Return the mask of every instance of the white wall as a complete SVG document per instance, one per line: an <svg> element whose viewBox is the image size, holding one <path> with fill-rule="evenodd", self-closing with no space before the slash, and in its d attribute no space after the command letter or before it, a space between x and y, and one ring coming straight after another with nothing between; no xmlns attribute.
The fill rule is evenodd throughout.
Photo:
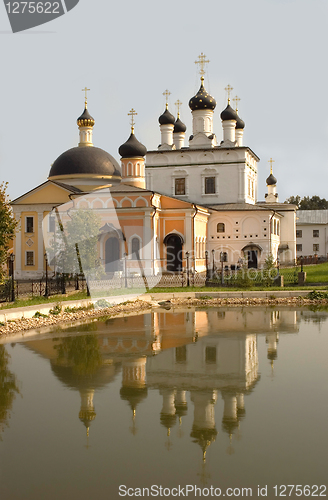
<svg viewBox="0 0 328 500"><path fill-rule="evenodd" d="M328 224L298 224L297 222L296 227L297 231L302 230L302 237L296 237L296 245L302 244L302 249L297 251L297 256L308 256L310 255L327 256L328 250L328 244L327 240L328 236ZM319 237L313 237L313 231L319 231ZM313 245L319 245L319 251L314 250Z"/></svg>
<svg viewBox="0 0 328 500"><path fill-rule="evenodd" d="M148 152L146 156L146 182L147 188L171 196L175 196L174 187L174 177L186 177L187 190L185 196L176 196L182 199L201 204L232 203L244 202L255 203L257 191L257 160L248 148L211 148L199 150L191 150L186 147L186 150L174 151L156 151ZM216 194L204 194L204 179L205 175L217 177ZM252 176L254 183L254 197L248 196L247 176ZM212 173L206 174L205 169L209 169Z"/></svg>

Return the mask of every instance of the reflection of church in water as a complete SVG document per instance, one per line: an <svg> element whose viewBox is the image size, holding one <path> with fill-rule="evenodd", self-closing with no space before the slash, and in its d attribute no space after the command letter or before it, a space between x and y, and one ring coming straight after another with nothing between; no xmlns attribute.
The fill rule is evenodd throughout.
<svg viewBox="0 0 328 500"><path fill-rule="evenodd" d="M96 392L106 387L118 377L121 370L122 382L119 396L131 407L133 424L130 430L135 434L137 408L148 397L150 389L159 391L162 398L162 409L158 408L158 419L166 429L168 449L170 445L170 429L177 424L183 427L183 417L193 411L193 423L188 431L192 440L202 448L204 462L207 448L217 437L220 418L222 431L232 437L246 414L246 399L260 379L257 342L264 337L267 344L267 356L272 366L277 356L277 345L280 333L298 333L298 312L285 309L216 308L205 310L180 309L163 312L159 310L150 314L109 319L105 322L98 321L81 327L77 335L71 335L76 329L66 329L54 339L30 340L25 346L50 360L53 373L68 388L79 391L81 399L79 417L87 429L87 436L92 422L96 417L94 398ZM216 405L220 397L223 403L223 409L220 416L216 415ZM193 410L188 407L191 400Z"/></svg>

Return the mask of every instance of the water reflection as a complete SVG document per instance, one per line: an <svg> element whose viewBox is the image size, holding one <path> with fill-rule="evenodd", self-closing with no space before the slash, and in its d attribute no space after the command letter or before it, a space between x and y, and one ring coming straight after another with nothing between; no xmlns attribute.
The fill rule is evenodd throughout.
<svg viewBox="0 0 328 500"><path fill-rule="evenodd" d="M204 462L207 448L214 442L218 433L215 409L219 396L223 402L220 429L232 438L246 414L245 397L249 395L260 379L256 336L265 334L267 345L267 356L272 366L277 357L277 345L280 333L297 333L300 314L295 311L239 308L233 309L222 309L162 311L149 314L97 321L78 327L64 328L57 337L25 342L25 346L50 360L51 370L61 383L70 389L79 391L81 399L79 418L86 428L88 436L91 422L97 417L93 399L96 392L112 383L121 371L120 399L128 403L132 413L132 423L130 430L134 436L137 432L136 418L137 408L148 396L149 389L157 390L162 400L162 407L158 411L160 423L166 430L167 437L166 444L168 450L173 446L170 440L171 430L178 422L181 434L182 418L193 410L193 421L189 436L201 448ZM194 410L188 408L188 395ZM82 335L86 331L96 332L94 334Z"/></svg>
<svg viewBox="0 0 328 500"><path fill-rule="evenodd" d="M101 444L96 439L98 428L102 435L119 435L117 448L112 441L110 453L118 459L123 449L127 458L135 447L141 455L144 447L152 448L153 440L160 452L163 470L182 449L187 450L186 462L192 456L197 459L198 481L205 485L210 477L209 457L220 452L220 443L225 442L223 454L233 457L241 453L240 441L243 430L259 426L257 413L270 404L267 381L271 384L270 371L279 361L280 341L298 333L302 322L317 324L319 313L322 324L328 317L327 313L283 308L227 308L192 309L163 311L159 310L149 314L94 321L87 325L57 329L55 336L49 332L40 341L37 335L21 343L24 352L34 353L46 361L46 368L64 388L79 394L79 404L75 399L69 410L74 417L77 426L79 443L85 443L84 427L93 449ZM7 417L18 389L14 375L9 371L6 351L3 344L0 348L1 389L0 408L1 423ZM115 425L109 426L104 401L109 401L111 416ZM267 414L268 435L277 424L277 416L271 423ZM250 450L245 450L243 465ZM151 458L145 469L153 466ZM262 394L260 403L255 394ZM57 393L56 397L59 401L63 394ZM268 373L261 377L260 370ZM255 439L254 428L251 440Z"/></svg>
<svg viewBox="0 0 328 500"><path fill-rule="evenodd" d="M19 394L19 390L16 379L15 375L9 370L9 361L10 357L6 350L5 345L0 345L0 442L2 438L1 436L4 428L9 426L8 420L10 419L10 414L16 394Z"/></svg>

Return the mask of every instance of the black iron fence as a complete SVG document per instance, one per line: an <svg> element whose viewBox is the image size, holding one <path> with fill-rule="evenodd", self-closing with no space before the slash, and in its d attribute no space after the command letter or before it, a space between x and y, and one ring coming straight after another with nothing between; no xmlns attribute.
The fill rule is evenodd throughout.
<svg viewBox="0 0 328 500"><path fill-rule="evenodd" d="M49 297L55 295L64 294L80 290L84 292L87 288L85 277L82 275L76 275L72 276L66 275L59 275L55 277L47 279L43 278L36 280L14 280L10 279L0 285L0 302L9 302L18 299L28 299L39 296Z"/></svg>
<svg viewBox="0 0 328 500"><path fill-rule="evenodd" d="M298 285L298 274L302 266L296 265L287 268L256 269L238 268L231 266L226 266L222 268L212 267L205 272L196 272L192 269L184 269L179 272L166 272L160 276L144 276L137 274L112 273L103 279L86 281L84 275L59 275L55 278L34 280L9 280L0 286L0 302L8 302L14 299L27 299L39 296L49 297L55 295L71 293L78 291L90 291L91 295L114 294L116 289L135 289L140 291L155 288L182 288L190 286L195 287L211 286L216 287L237 287L248 288L258 286L267 287L280 285L279 277L283 275L284 286Z"/></svg>

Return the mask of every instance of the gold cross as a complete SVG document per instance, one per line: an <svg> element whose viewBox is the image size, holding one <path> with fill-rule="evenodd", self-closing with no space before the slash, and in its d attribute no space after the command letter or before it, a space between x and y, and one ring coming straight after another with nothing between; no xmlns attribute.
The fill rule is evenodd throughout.
<svg viewBox="0 0 328 500"><path fill-rule="evenodd" d="M241 99L237 96L235 96L235 99L234 97L233 101L235 104L236 112L238 112L238 103L239 103Z"/></svg>
<svg viewBox="0 0 328 500"><path fill-rule="evenodd" d="M87 109L87 92L91 90L86 87L85 88L81 90L84 92L85 92L85 106Z"/></svg>
<svg viewBox="0 0 328 500"><path fill-rule="evenodd" d="M180 116L180 107L182 104L183 103L179 100L178 99L175 103L176 107L177 105L177 111L178 109L177 114L178 119Z"/></svg>
<svg viewBox="0 0 328 500"><path fill-rule="evenodd" d="M199 72L202 77L205 73L205 64L211 62L208 60L206 60L206 56L202 53L198 56L198 60L194 62L196 63L194 64L199 64Z"/></svg>
<svg viewBox="0 0 328 500"><path fill-rule="evenodd" d="M134 116L138 115L137 114L137 113L134 109L133 107L128 114L128 116L131 116L131 131L134 132L134 124L135 126Z"/></svg>
<svg viewBox="0 0 328 500"><path fill-rule="evenodd" d="M270 163L270 174L272 174L272 164L275 162L271 157L270 160L267 161Z"/></svg>
<svg viewBox="0 0 328 500"><path fill-rule="evenodd" d="M166 109L168 109L168 98L171 94L171 92L170 92L166 89L163 93L164 97L165 95L166 101Z"/></svg>
<svg viewBox="0 0 328 500"><path fill-rule="evenodd" d="M225 89L228 93L228 102L230 105L230 94L233 89L230 85L229 83L228 85Z"/></svg>

